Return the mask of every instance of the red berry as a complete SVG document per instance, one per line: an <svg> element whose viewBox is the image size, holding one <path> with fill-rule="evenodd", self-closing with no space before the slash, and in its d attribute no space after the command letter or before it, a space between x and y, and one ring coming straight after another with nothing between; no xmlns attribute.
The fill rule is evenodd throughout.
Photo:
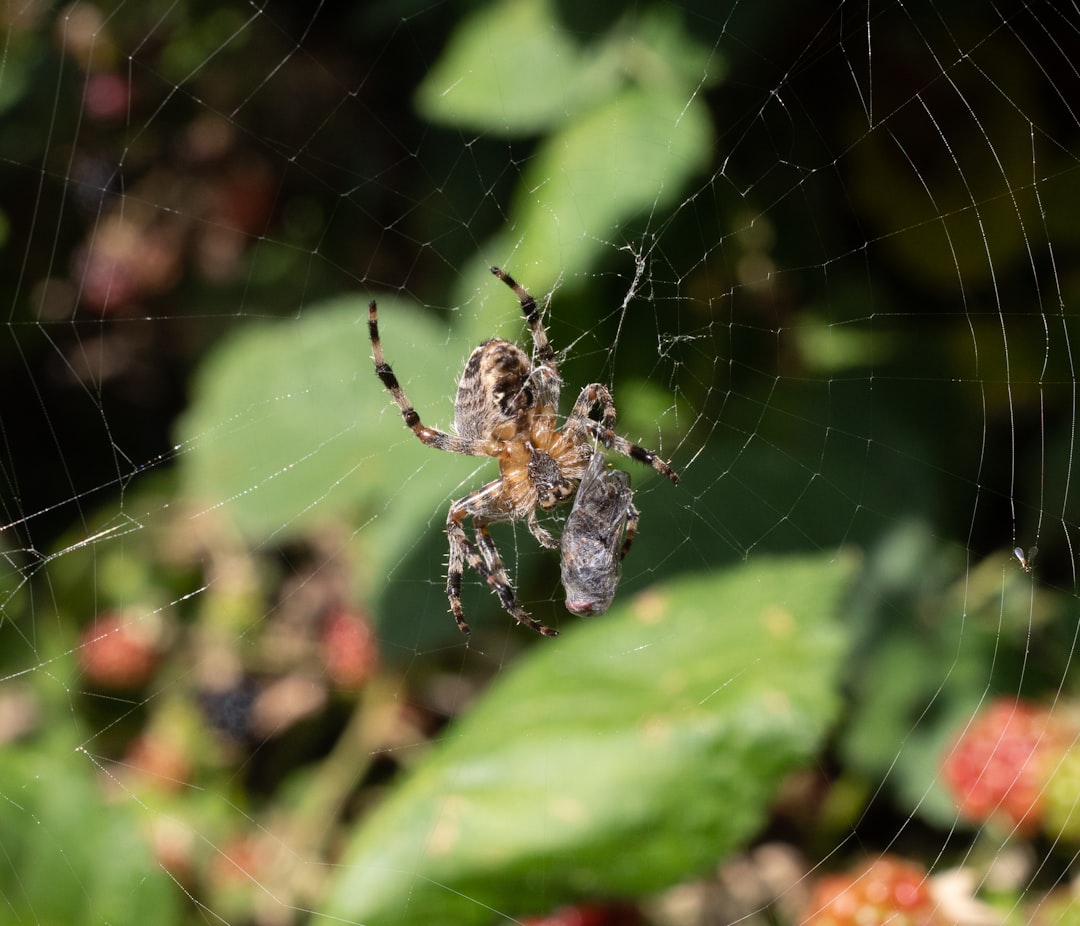
<svg viewBox="0 0 1080 926"><path fill-rule="evenodd" d="M196 877L194 851L197 838L189 822L184 822L173 816L163 814L150 821L149 834L152 852L155 860L179 885L187 887L194 885Z"/></svg>
<svg viewBox="0 0 1080 926"><path fill-rule="evenodd" d="M153 677L160 660L158 629L157 624L149 620L144 621L115 612L104 612L83 632L78 653L81 670L86 680L93 684L104 688L128 690L144 685Z"/></svg>
<svg viewBox="0 0 1080 926"><path fill-rule="evenodd" d="M141 779L163 790L181 791L192 776L192 764L186 753L178 745L161 734L146 732L135 738L130 744L122 763Z"/></svg>
<svg viewBox="0 0 1080 926"><path fill-rule="evenodd" d="M936 903L930 893L926 871L916 864L888 856L881 856L848 873L829 876L819 881L812 893L806 914L799 922L801 926L930 926L937 922L935 915Z"/></svg>
<svg viewBox="0 0 1080 926"><path fill-rule="evenodd" d="M343 608L338 608L328 613L323 625L321 639L321 657L327 673L332 682L340 688L354 688L362 686L375 671L378 663L378 652L374 634L366 620L359 613Z"/></svg>
<svg viewBox="0 0 1080 926"><path fill-rule="evenodd" d="M88 75L84 90L83 101L84 110L90 118L103 121L123 119L128 111L131 93L131 87L127 80L118 74L110 72L99 72Z"/></svg>
<svg viewBox="0 0 1080 926"><path fill-rule="evenodd" d="M1068 727L1044 706L1002 697L993 702L969 724L946 755L942 764L941 777L956 802L960 815L981 823L999 814L1010 824L1028 831L1038 825L1047 780L1071 739Z"/></svg>
<svg viewBox="0 0 1080 926"><path fill-rule="evenodd" d="M524 926L639 926L643 922L640 914L635 907L620 903L598 903L562 907L546 915L525 918L521 921Z"/></svg>
<svg viewBox="0 0 1080 926"><path fill-rule="evenodd" d="M226 842L214 856L208 874L210 881L217 887L247 886L252 883L258 883L258 878L266 872L266 850L256 837L249 835L237 835Z"/></svg>

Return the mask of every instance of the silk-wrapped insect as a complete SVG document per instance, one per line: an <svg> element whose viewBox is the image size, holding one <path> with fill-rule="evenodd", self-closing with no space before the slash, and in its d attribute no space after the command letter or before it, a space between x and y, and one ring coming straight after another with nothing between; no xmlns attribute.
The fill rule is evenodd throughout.
<svg viewBox="0 0 1080 926"><path fill-rule="evenodd" d="M561 534L561 575L568 611L579 614L602 614L610 606L619 583L621 563L629 550L638 526L639 512L633 504L629 474L608 467L601 452L597 451L592 456L579 485L572 509Z"/></svg>

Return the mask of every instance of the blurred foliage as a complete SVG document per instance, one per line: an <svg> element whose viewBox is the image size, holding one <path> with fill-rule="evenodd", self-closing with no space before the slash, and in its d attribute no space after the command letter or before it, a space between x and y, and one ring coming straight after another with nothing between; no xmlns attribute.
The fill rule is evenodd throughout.
<svg viewBox="0 0 1080 926"><path fill-rule="evenodd" d="M441 917L460 924L489 922L492 907L508 917L596 897L631 897L665 888L709 867L759 832L781 780L815 755L839 704L837 684L845 646L835 615L853 564L818 558L764 560L744 569L651 589L502 676L424 765L362 826L343 857L344 869L325 913L327 920L433 922Z"/></svg>
<svg viewBox="0 0 1080 926"><path fill-rule="evenodd" d="M43 922L73 924L134 924L150 922L166 925L182 922L181 898L169 876L146 850L146 841L140 829L141 809L132 802L104 802L90 765L72 761L71 753L55 735L51 742L29 750L6 750L0 771L0 830L6 863L0 869L0 894L11 922Z"/></svg>
<svg viewBox="0 0 1080 926"><path fill-rule="evenodd" d="M710 68L710 50L690 35L676 11L661 6L625 14L594 42L581 44L562 26L548 0L517 0L477 11L457 25L453 40L418 88L418 109L434 122L514 136L547 133L521 176L510 211L516 265L529 267L533 286L549 286L558 276L575 277L595 265L609 233L650 210L671 208L686 191L688 182L709 165L714 142L710 115L699 91L718 80Z"/></svg>
<svg viewBox="0 0 1080 926"><path fill-rule="evenodd" d="M665 887L690 882L709 898L766 871L765 840L791 846L798 885L817 861L889 844L934 863L961 824L935 777L955 730L994 692L1076 699L1071 582L1073 411L1075 318L1057 308L1075 300L1077 122L1064 100L1075 74L1046 48L1045 22L963 9L954 33L977 39L945 82L932 28L949 8L875 13L873 111L865 110L848 35L831 5L739 5L719 20L714 4L376 3L248 6L187 0L122 9L28 3L6 9L0 87L0 291L11 310L0 350L0 418L6 450L0 617L0 897L18 919L63 922L302 922L306 910L360 920L487 922L599 896L662 907ZM495 475L490 462L435 453L412 437L370 368L366 301L378 297L385 352L426 423L448 428L463 358L484 337L522 338L520 308L486 267L504 264L542 300L569 402L586 382L611 384L623 434L662 450L684 477L678 490L634 467L642 525L613 612L591 623L565 617L555 559L511 526L492 531L527 609L566 635L547 642L516 628L478 581L464 589L474 636L466 645L445 610L446 508ZM1030 575L1005 550L1040 529L1044 512L1061 512ZM780 890L724 915L793 921ZM961 850L957 859L993 857L1004 837L989 827ZM1047 849L1046 887L1075 846ZM1030 283L1046 264L1058 290Z"/></svg>

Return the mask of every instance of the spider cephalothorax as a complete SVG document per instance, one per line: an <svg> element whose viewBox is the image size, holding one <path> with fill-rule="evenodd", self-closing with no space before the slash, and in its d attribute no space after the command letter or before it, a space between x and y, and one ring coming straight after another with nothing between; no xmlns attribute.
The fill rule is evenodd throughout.
<svg viewBox="0 0 1080 926"><path fill-rule="evenodd" d="M547 636L559 633L535 620L519 605L487 526L498 521L524 521L541 546L556 550L560 544L537 522L537 509L548 510L574 496L598 445L653 467L677 485L679 476L653 452L614 433L616 410L609 389L598 383L585 386L561 429L558 425L558 408L561 385L556 360L533 297L507 274L495 266L490 270L516 293L533 339L535 362L519 347L502 339L488 339L475 348L468 359L455 398L454 434L425 426L407 398L381 349L375 300L369 304L369 330L376 373L394 399L405 422L422 442L451 453L492 457L499 461L500 477L452 504L446 521L450 547L447 586L450 607L461 631L469 634L460 599L463 567L467 562L497 593L504 609L518 621ZM468 538L463 525L467 517L472 519L476 542ZM600 409L600 420L589 417L595 407Z"/></svg>

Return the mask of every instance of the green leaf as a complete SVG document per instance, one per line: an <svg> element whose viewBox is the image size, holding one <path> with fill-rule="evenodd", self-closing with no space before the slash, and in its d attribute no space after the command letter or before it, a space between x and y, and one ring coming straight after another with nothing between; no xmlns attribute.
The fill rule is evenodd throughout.
<svg viewBox="0 0 1080 926"><path fill-rule="evenodd" d="M417 108L431 122L513 134L533 134L562 119L586 101L612 91L620 79L614 62L594 51L587 53L560 26L548 0L512 0L482 7L457 26L442 55L417 90Z"/></svg>
<svg viewBox="0 0 1080 926"><path fill-rule="evenodd" d="M22 923L107 924L123 926L153 923L163 926L180 921L179 891L154 860L139 826L134 803L106 803L95 782L91 764L70 750L58 753L34 748L7 748L0 766L0 842L5 862L0 868L0 897L4 898L5 921Z"/></svg>
<svg viewBox="0 0 1080 926"><path fill-rule="evenodd" d="M654 89L665 88L685 104L702 84L717 81L723 68L714 51L693 39L679 14L667 7L633 9L609 25L605 32L584 37L566 31L551 0L510 0L483 6L456 27L444 51L418 88L415 105L424 117L435 123L508 135L538 134L575 120L582 111L610 100L629 82Z"/></svg>
<svg viewBox="0 0 1080 926"><path fill-rule="evenodd" d="M514 238L523 244L515 263L530 266L535 261L558 273L571 277L590 267L597 254L611 247L604 242L624 240L618 230L632 218L677 203L690 179L708 165L713 143L711 120L703 104L677 87L660 85L643 88L629 87L549 137L528 165L513 206ZM546 285L544 273L534 276L534 285Z"/></svg>
<svg viewBox="0 0 1080 926"><path fill-rule="evenodd" d="M422 445L403 425L400 414L374 374L368 341L366 299L345 298L310 310L301 319L253 323L223 342L204 362L195 380L193 402L179 424L181 494L199 505L221 508L252 542L293 538L321 521L374 515L372 549L393 546L416 530L417 519L430 520L442 499L478 465L478 461L437 453ZM453 411L448 401L468 348L447 348L445 327L407 303L380 299L380 325L386 352L412 402L431 426L450 427Z"/></svg>
<svg viewBox="0 0 1080 926"><path fill-rule="evenodd" d="M6 113L22 101L34 88L35 68L49 66L43 63L48 60L50 50L40 33L31 29L21 29L15 24L13 28L9 28L6 35L3 71L0 81L0 113ZM17 141L6 134L8 142ZM19 139L17 143L25 144L25 139ZM16 13L14 17L16 23L20 15ZM20 135L33 133L20 132Z"/></svg>
<svg viewBox="0 0 1080 926"><path fill-rule="evenodd" d="M492 909L508 917L544 910L576 898L642 894L699 873L754 836L765 821L771 799L785 774L811 760L838 708L837 679L846 646L834 618L839 596L852 572L850 560L819 556L754 561L731 570L648 590L624 606L534 649L532 657L505 674L363 826L344 855L340 877L320 922L469 923L492 922Z"/></svg>

